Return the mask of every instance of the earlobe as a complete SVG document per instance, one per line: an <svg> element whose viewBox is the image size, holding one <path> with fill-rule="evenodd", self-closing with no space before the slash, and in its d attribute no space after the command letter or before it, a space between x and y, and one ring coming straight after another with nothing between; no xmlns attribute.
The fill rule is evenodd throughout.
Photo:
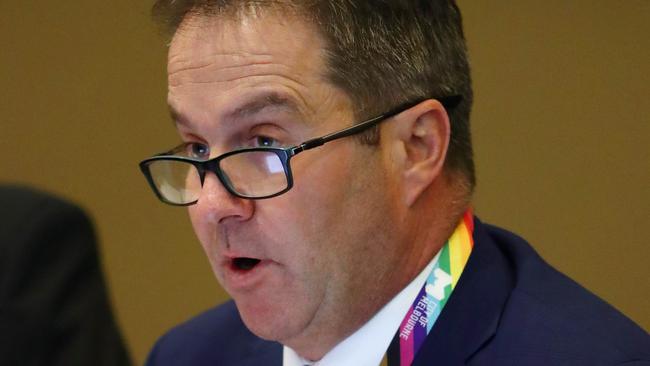
<svg viewBox="0 0 650 366"><path fill-rule="evenodd" d="M403 144L405 153L402 176L404 203L408 206L413 205L418 198L441 174L445 159L450 137L450 124L448 116L444 108L437 100L427 100L410 109L400 124L398 133Z"/></svg>

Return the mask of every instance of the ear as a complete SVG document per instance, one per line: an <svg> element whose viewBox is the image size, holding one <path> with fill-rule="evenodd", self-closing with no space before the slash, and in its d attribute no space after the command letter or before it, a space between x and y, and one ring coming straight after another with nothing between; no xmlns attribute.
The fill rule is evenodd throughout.
<svg viewBox="0 0 650 366"><path fill-rule="evenodd" d="M436 100L426 100L396 116L395 133L397 145L400 149L399 158L403 189L402 193L404 202L407 206L411 206L442 172L450 138L450 122L446 111L440 102Z"/></svg>

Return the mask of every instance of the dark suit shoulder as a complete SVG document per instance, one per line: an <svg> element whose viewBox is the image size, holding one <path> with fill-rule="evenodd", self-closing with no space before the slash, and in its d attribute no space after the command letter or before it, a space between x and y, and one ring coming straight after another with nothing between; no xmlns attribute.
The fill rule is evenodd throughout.
<svg viewBox="0 0 650 366"><path fill-rule="evenodd" d="M91 240L95 240L91 222L82 209L71 203L50 194L26 187L1 185L0 190L0 202L2 206L0 213L0 235L3 239L0 243L0 249L5 250L5 255L10 255L13 250L27 251L23 246L41 246L45 243L50 242L59 237L75 233L86 236Z"/></svg>
<svg viewBox="0 0 650 366"><path fill-rule="evenodd" d="M610 305L546 263L523 239L502 229L485 225L487 233L512 264L516 278L514 287L504 308L495 337L483 353L492 353L501 364L508 364L506 360L526 360L528 365L536 356L540 364L593 365L610 365L638 360L650 360L650 335Z"/></svg>
<svg viewBox="0 0 650 366"><path fill-rule="evenodd" d="M81 208L60 198L28 187L0 185L0 325L0 359L7 364L39 364L58 365L62 364L129 365L130 361L111 311L99 260L93 228L90 220Z"/></svg>
<svg viewBox="0 0 650 366"><path fill-rule="evenodd" d="M147 365L193 365L197 366L206 365L252 365L267 364L271 365L281 359L282 347L279 343L263 340L251 333L244 325L235 306L234 302L230 301L211 309L172 329L157 342L148 359ZM266 364L264 360L269 360Z"/></svg>
<svg viewBox="0 0 650 366"><path fill-rule="evenodd" d="M45 278L40 273L58 273L60 269L73 267L71 263L88 263L96 261L95 235L90 220L79 207L62 199L28 187L2 185L0 189L0 239L0 271L2 280L0 284L0 297L4 298L16 296L26 288L33 288Z"/></svg>

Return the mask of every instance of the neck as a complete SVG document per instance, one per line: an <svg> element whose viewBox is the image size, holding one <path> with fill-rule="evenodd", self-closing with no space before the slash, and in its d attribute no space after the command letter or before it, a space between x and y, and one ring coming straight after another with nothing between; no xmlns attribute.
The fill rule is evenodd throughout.
<svg viewBox="0 0 650 366"><path fill-rule="evenodd" d="M454 180L446 174L438 179L426 190L409 211L405 220L409 225L407 232L411 236L407 239L411 243L410 252L406 259L410 263L410 267L416 269L411 275L412 279L422 270L439 251L454 231L470 205L469 198L464 189L459 189L451 184Z"/></svg>

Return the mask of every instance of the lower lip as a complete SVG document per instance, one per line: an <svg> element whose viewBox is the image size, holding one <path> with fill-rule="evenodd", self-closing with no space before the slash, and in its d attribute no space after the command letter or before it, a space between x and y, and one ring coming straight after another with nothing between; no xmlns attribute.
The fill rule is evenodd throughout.
<svg viewBox="0 0 650 366"><path fill-rule="evenodd" d="M241 270L236 267L230 262L224 265L225 269L224 274L224 286L230 291L239 290L237 291L251 290L260 285L267 276L274 262L267 260L261 260L259 263L249 270Z"/></svg>

